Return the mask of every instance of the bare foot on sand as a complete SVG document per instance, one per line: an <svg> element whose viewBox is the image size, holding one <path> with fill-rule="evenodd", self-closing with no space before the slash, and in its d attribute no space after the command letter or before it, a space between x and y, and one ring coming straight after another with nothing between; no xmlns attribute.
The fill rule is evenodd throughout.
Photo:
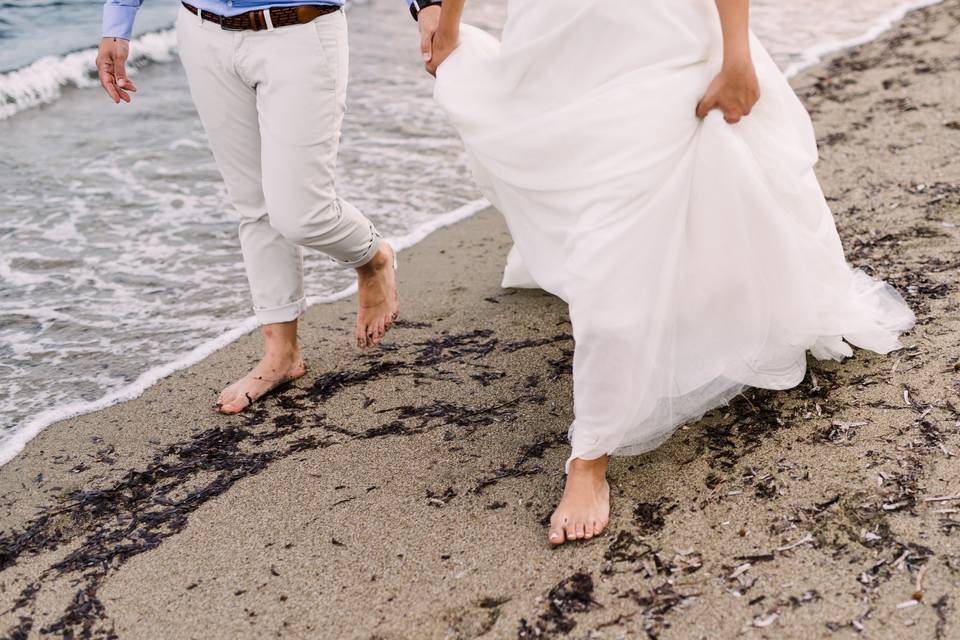
<svg viewBox="0 0 960 640"><path fill-rule="evenodd" d="M217 401L216 410L224 414L235 414L241 412L264 395L278 386L305 375L305 367L300 355L297 340L297 321L284 323L264 325L261 330L265 340L265 356L250 373L232 384L222 391Z"/></svg>
<svg viewBox="0 0 960 640"><path fill-rule="evenodd" d="M386 332L393 324L399 314L399 304L396 284L395 263L395 254L393 248L384 241L374 258L368 263L357 269L359 297L359 306L356 333L357 345L362 348L372 347L378 345Z"/></svg>
<svg viewBox="0 0 960 640"><path fill-rule="evenodd" d="M551 518L549 533L549 541L556 546L568 541L590 539L601 534L609 522L609 486L606 480L606 474L608 457L606 455L594 460L573 459L570 464L562 499Z"/></svg>

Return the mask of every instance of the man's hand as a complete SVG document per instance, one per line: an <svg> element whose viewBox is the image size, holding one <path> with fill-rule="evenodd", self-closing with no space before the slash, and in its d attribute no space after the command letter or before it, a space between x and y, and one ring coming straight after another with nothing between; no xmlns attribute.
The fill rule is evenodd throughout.
<svg viewBox="0 0 960 640"><path fill-rule="evenodd" d="M129 53L129 43L126 39L106 37L101 39L96 60L100 83L105 91L115 103L124 102L131 103L131 97L128 92L137 92L137 86L127 78L125 66Z"/></svg>
<svg viewBox="0 0 960 640"><path fill-rule="evenodd" d="M760 96L759 85L755 70L751 62L746 62L741 64L724 67L709 86L705 95L697 107L696 113L699 118L705 118L709 111L716 109L721 110L727 123L735 124L750 113Z"/></svg>

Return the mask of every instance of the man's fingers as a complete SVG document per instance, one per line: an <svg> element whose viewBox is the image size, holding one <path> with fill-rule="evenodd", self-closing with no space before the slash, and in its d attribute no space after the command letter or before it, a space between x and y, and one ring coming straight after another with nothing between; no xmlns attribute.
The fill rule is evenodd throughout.
<svg viewBox="0 0 960 640"><path fill-rule="evenodd" d="M119 103L121 100L117 87L115 85L115 79L112 73L102 69L99 74L100 83L110 97L115 103Z"/></svg>
<svg viewBox="0 0 960 640"><path fill-rule="evenodd" d="M742 117L739 113L730 111L732 112L725 112L724 115L725 121L729 124L735 124L739 122L742 118Z"/></svg>
<svg viewBox="0 0 960 640"><path fill-rule="evenodd" d="M127 76L125 66L126 58L118 53L113 53L111 60L114 73L118 81L127 80Z"/></svg>
<svg viewBox="0 0 960 640"><path fill-rule="evenodd" d="M129 95L125 90L132 91L136 91L136 86L128 79L125 66L126 62L126 56L116 51L112 57L112 64L116 87L120 96L124 101L129 103L131 99Z"/></svg>

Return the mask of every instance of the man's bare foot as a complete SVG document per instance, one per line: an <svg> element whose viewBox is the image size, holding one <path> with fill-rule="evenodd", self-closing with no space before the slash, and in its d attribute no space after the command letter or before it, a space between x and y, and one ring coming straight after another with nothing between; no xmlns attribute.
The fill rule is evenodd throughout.
<svg viewBox="0 0 960 640"><path fill-rule="evenodd" d="M399 303L396 282L394 249L383 241L377 253L371 261L357 269L359 298L359 306L356 331L357 346L364 348L378 345L386 332L393 324L399 314Z"/></svg>
<svg viewBox="0 0 960 640"><path fill-rule="evenodd" d="M224 414L233 414L240 413L264 395L278 386L305 375L305 367L300 355L297 340L297 320L292 322L264 325L261 330L265 340L265 356L247 375L232 384L222 391L217 401L216 410Z"/></svg>
<svg viewBox="0 0 960 640"><path fill-rule="evenodd" d="M549 533L549 541L556 546L566 541L590 539L601 534L609 522L609 487L606 478L608 456L604 456L594 460L585 460L577 458L571 461L562 499L551 518Z"/></svg>

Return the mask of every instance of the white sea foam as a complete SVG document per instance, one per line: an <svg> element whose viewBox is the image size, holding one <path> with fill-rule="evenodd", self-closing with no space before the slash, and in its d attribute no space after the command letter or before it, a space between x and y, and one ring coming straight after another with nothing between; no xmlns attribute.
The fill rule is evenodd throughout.
<svg viewBox="0 0 960 640"><path fill-rule="evenodd" d="M111 392L95 401L73 403L44 411L0 438L0 465L6 464L21 451L28 442L45 428L58 421L103 409L118 403L134 399L159 381L177 371L197 363L216 351L230 344L257 327L256 318L249 318L238 326L216 338L198 346L172 362L149 369L130 384ZM490 206L486 200L479 199L466 204L448 213L437 217L402 236L390 239L392 246L398 251L408 249L439 229L455 224ZM356 292L356 284L330 295L314 297L309 300L310 305L332 302L348 297Z"/></svg>
<svg viewBox="0 0 960 640"><path fill-rule="evenodd" d="M91 48L59 56L46 56L25 67L0 75L0 120L7 118L23 110L50 103L58 99L66 87L82 88L96 86L98 82L95 61L98 50ZM176 49L175 31L169 30L147 33L130 42L130 75L135 74L137 67L152 62L167 62L173 59Z"/></svg>
<svg viewBox="0 0 960 640"><path fill-rule="evenodd" d="M21 272L12 268L10 262L0 255L0 281L5 282L13 286L25 286L44 282L48 279L43 276L39 276Z"/></svg>
<svg viewBox="0 0 960 640"><path fill-rule="evenodd" d="M913 0L899 5L876 19L866 31L855 37L847 39L831 39L819 43L802 51L799 60L791 64L784 69L784 73L788 78L792 78L805 69L818 63L823 57L842 50L862 45L875 39L888 30L910 12L914 10L939 4L944 0Z"/></svg>

